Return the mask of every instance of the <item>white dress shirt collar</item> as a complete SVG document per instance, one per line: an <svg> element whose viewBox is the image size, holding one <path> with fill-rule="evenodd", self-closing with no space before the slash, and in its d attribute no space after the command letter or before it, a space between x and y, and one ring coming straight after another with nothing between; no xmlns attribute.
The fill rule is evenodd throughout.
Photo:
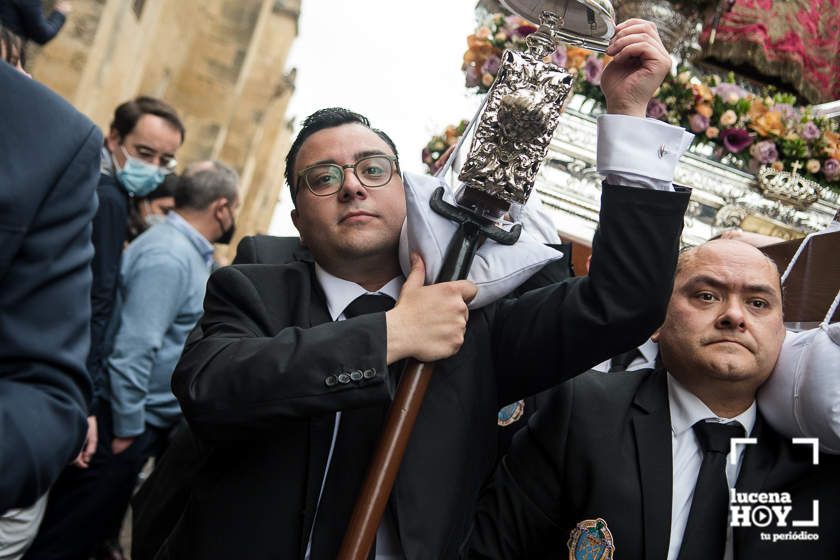
<svg viewBox="0 0 840 560"><path fill-rule="evenodd" d="M339 278L331 274L315 262L315 271L316 277L324 292L327 302L327 307L332 320L335 321L342 317L345 308L354 300L361 295L372 293L386 295L397 301L405 279L401 275L392 279L376 292L369 292L361 286L353 282Z"/></svg>
<svg viewBox="0 0 840 560"><path fill-rule="evenodd" d="M639 352L641 353L644 360L646 364L650 364L651 368L655 362L659 352L658 344L650 339L647 339L643 344L638 347Z"/></svg>
<svg viewBox="0 0 840 560"><path fill-rule="evenodd" d="M745 431L745 437L751 433L755 424L757 411L756 403L754 400L747 410L734 418L728 419L719 417L707 407L703 401L687 389L668 372L667 377L671 422L673 435L678 437L684 432L690 429L696 423L702 420L708 420L720 422L728 422L735 421L741 424Z"/></svg>

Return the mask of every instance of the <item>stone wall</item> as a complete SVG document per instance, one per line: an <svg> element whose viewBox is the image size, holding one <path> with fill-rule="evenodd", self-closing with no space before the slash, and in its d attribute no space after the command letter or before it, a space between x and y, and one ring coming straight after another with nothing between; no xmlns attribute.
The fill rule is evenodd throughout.
<svg viewBox="0 0 840 560"><path fill-rule="evenodd" d="M73 10L62 32L43 49L32 48L28 69L34 77L69 100L106 132L116 105L142 93L162 98L177 108L187 128L186 141L178 153L179 167L199 159L216 158L232 166L241 174L243 202L237 222L239 234L229 250L221 248L220 256L233 256L236 241L243 235L266 232L283 182L283 158L289 144L290 128L284 115L294 87L293 76L284 74L285 60L296 34L301 0L73 0Z"/></svg>

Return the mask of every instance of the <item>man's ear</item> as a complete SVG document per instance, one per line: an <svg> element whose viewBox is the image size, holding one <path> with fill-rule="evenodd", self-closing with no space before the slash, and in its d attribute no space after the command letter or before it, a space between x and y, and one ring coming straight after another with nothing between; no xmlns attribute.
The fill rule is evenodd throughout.
<svg viewBox="0 0 840 560"><path fill-rule="evenodd" d="M661 333L661 327L660 327L652 334L650 338L653 342L658 343Z"/></svg>
<svg viewBox="0 0 840 560"><path fill-rule="evenodd" d="M118 151L119 146L122 140L118 131L114 128L112 128L106 138L106 146L112 154Z"/></svg>
<svg viewBox="0 0 840 560"><path fill-rule="evenodd" d="M305 247L305 241L299 223L300 217L297 209L293 208L290 213L290 216L294 225L298 231L300 239L300 244Z"/></svg>

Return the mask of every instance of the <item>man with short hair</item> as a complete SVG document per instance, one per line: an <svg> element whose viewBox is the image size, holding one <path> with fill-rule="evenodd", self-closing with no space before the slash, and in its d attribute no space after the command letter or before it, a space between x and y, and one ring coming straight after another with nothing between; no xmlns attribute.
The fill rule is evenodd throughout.
<svg viewBox="0 0 840 560"><path fill-rule="evenodd" d="M839 458L822 455L815 466L815 445L795 445L767 424L755 404L756 392L773 371L785 334L779 273L774 263L755 248L739 241L715 240L681 254L665 321L652 337L660 346L663 369L605 375L593 371L563 384L518 435L481 500L467 555L471 558L555 558L566 555L568 549L614 545L616 558L709 559L785 559L795 557L832 559L840 557L840 539L834 529L840 521L840 483L837 478ZM796 522L814 520L818 515L818 525L804 525L806 531L820 533L817 541L788 536L798 531ZM754 501L758 493L789 493L789 499L780 504ZM751 507L766 503L781 509L766 508L773 518L751 517ZM727 522L731 489L746 497L734 499L731 525ZM749 437L756 441L737 443L732 439Z"/></svg>
<svg viewBox="0 0 840 560"><path fill-rule="evenodd" d="M93 239L95 254L93 262L91 348L87 363L94 386L94 397L91 406L91 417L96 415L105 387L104 345L106 327L111 319L123 249L127 237L131 199L145 196L155 189L176 166L175 153L184 141L185 129L175 109L159 99L142 96L117 106L102 151L102 168L97 192L99 205L93 224ZM76 462L77 466L85 467L95 449L95 436Z"/></svg>
<svg viewBox="0 0 840 560"><path fill-rule="evenodd" d="M122 255L129 232L130 203L133 198L145 196L157 187L176 166L175 153L185 139L184 126L174 108L156 98L141 96L118 106L115 110L109 133L103 143L100 155L100 175L96 191L98 206L93 219L92 240L94 251L92 263L90 342L86 365L93 387L93 394L89 404L87 422L88 426L85 444L72 464L66 468L57 482L51 498L56 503L67 503L61 493L80 485L88 475L81 471L88 467L94 454L102 450L98 443L98 411L109 406L107 402L103 402L107 384L104 360L105 333L113 312ZM106 449L111 443L105 442Z"/></svg>
<svg viewBox="0 0 840 560"><path fill-rule="evenodd" d="M229 167L216 161L204 161L189 165L175 187L175 206L163 222L152 227L137 238L126 250L121 269L115 312L109 327L107 368L109 379L108 407L100 409L98 417L101 445L83 479L71 488L65 488L60 501L51 498L41 531L29 553L31 558L86 558L97 543L121 520L141 469L148 458L163 451L169 431L180 418L180 408L170 388L170 378L189 334L201 315L205 287L213 261L213 242L229 243L235 228L235 212L239 205L237 173Z"/></svg>
<svg viewBox="0 0 840 560"><path fill-rule="evenodd" d="M190 502L157 558L309 558L316 560L335 558L405 358L439 362L415 426L372 552L378 559L454 558L467 534L478 493L496 462L498 408L553 385L639 342L661 322L670 288L687 192L670 192L672 173L684 136L682 129L644 119L646 103L672 65L651 23L632 19L618 27L613 60L601 79L611 114L601 121L602 170L607 176L592 274L469 311L467 305L476 292L474 283L461 281L424 286L424 263L416 255L406 278L398 265L398 244L407 209L403 181L421 180L406 173L401 178L394 144L360 115L341 109L321 109L306 120L287 157L286 177L294 197L293 220L315 262L232 266L215 272L208 283L201 337L187 345L173 377L173 388L194 431L212 450L192 485ZM646 149L633 137L640 132L650 144Z"/></svg>

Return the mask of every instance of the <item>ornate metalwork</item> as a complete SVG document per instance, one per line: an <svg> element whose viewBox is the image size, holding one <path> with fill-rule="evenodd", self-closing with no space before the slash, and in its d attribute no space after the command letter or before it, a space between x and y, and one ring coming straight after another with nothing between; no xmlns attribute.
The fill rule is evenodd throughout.
<svg viewBox="0 0 840 560"><path fill-rule="evenodd" d="M499 73L488 95L485 108L477 127L466 162L459 176L468 188L511 203L523 204L530 194L538 170L545 156L565 103L571 94L573 78L566 70L546 62L530 53L508 51L504 53Z"/></svg>
<svg viewBox="0 0 840 560"><path fill-rule="evenodd" d="M673 1L665 0L618 0L614 3L617 21L622 21L632 18L641 18L655 23L660 36L666 49L669 53L680 53L680 58L684 59L688 51L700 49L697 40L699 33L696 22L701 19L700 13L692 2L683 2L679 10Z"/></svg>
<svg viewBox="0 0 840 560"><path fill-rule="evenodd" d="M683 235L683 243L688 246L696 245L720 233L723 228L736 227L785 238L790 238L824 229L831 221L840 204L840 195L828 189L821 189L819 200L804 211L782 201L769 199L762 194L753 175L690 152L682 157L676 171L674 182L694 188ZM593 116L574 110L578 100L574 99L561 118L556 133L549 146L548 158L538 174L535 186L545 208L553 218L562 235L581 240L591 238L597 225L600 194L600 176L592 172L596 149L596 124ZM743 212L734 212L737 207Z"/></svg>
<svg viewBox="0 0 840 560"><path fill-rule="evenodd" d="M719 209L716 215L715 221L715 225L722 228L739 227L748 214L744 208L731 204L727 204Z"/></svg>
<svg viewBox="0 0 840 560"><path fill-rule="evenodd" d="M815 182L798 175L798 169L803 166L796 161L793 166L793 172L776 171L770 167L763 167L759 170L758 179L758 185L765 196L772 199L780 200L800 209L807 208L820 198L821 186Z"/></svg>

